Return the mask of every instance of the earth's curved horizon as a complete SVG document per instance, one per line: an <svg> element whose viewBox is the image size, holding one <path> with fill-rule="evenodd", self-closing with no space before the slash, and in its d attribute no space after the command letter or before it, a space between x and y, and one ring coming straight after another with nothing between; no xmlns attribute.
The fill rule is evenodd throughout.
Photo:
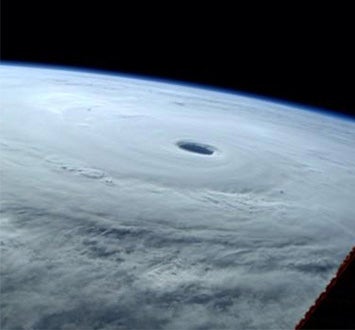
<svg viewBox="0 0 355 330"><path fill-rule="evenodd" d="M246 95L123 76L36 66L0 65L1 227L0 235L1 263L0 269L1 329L288 329L294 327L330 279L354 243L355 233L354 187L355 183L355 121Z"/></svg>

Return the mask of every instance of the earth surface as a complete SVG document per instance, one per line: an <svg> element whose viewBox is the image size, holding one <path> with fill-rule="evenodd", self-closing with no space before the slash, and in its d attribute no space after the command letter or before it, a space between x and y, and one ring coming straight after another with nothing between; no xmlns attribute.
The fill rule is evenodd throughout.
<svg viewBox="0 0 355 330"><path fill-rule="evenodd" d="M271 101L220 91L123 76L49 68L0 65L1 221L0 241L1 253L1 329L292 329L335 273L339 264L355 242L355 121Z"/></svg>

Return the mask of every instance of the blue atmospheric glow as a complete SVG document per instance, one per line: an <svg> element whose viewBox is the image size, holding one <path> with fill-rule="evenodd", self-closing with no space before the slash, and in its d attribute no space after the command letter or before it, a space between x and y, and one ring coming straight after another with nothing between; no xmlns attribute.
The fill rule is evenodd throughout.
<svg viewBox="0 0 355 330"><path fill-rule="evenodd" d="M231 95L236 95L246 97L280 105L282 105L301 111L313 112L339 119L355 122L355 117L347 114L339 113L333 110L311 106L306 104L299 103L270 96L256 94L251 92L241 91L237 91L232 89L208 85L165 78L158 77L142 74L136 74L124 72L112 71L103 69L87 68L76 66L70 66L51 64L21 62L19 61L5 61L1 60L0 64L5 65L28 67L53 70L61 70L96 74L101 75L122 77L142 80L186 87L206 90L219 93L223 93Z"/></svg>

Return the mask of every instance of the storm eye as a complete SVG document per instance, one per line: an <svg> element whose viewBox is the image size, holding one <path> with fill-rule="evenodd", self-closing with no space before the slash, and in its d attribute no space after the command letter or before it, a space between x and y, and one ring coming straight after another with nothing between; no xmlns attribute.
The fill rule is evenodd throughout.
<svg viewBox="0 0 355 330"><path fill-rule="evenodd" d="M211 155L215 152L215 148L214 148L211 146L194 142L189 142L181 141L177 143L177 146L182 149L191 152L206 155Z"/></svg>

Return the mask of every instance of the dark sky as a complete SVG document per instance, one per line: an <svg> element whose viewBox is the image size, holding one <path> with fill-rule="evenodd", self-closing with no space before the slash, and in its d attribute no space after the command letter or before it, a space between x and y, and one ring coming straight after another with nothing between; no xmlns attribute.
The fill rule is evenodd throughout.
<svg viewBox="0 0 355 330"><path fill-rule="evenodd" d="M324 5L313 8L308 7L300 8L290 4L273 8L254 4L249 8L228 8L212 4L197 8L159 4L154 8L133 2L129 7L118 2L102 1L71 2L61 1L34 2L30 1L2 0L1 13L1 59L6 60L46 63L103 69L181 80L233 89L292 101L334 110L343 113L354 114L355 102L352 83L355 72L353 63L354 53L351 49L353 24L350 15L352 11L348 8L336 8Z"/></svg>

